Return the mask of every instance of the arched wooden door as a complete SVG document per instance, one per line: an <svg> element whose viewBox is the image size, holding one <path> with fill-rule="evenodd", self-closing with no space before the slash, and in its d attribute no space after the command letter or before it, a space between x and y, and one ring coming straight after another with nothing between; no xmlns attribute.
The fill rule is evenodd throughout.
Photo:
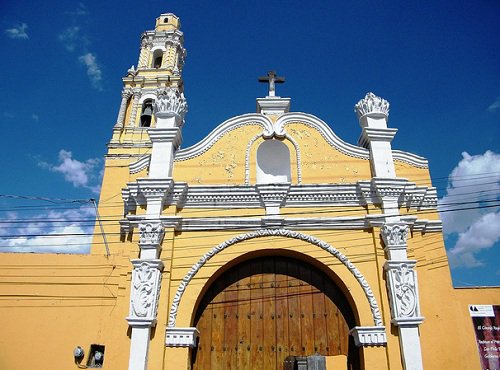
<svg viewBox="0 0 500 370"><path fill-rule="evenodd" d="M197 311L194 324L200 332L198 347L192 351L193 370L222 370L226 369L251 370L268 370L283 369L284 359L289 356L306 356L318 353L326 356L341 355L348 356L349 369L359 369L358 352L349 337L348 330L355 324L352 311L343 294L324 273L310 265L294 259L283 257L264 257L244 262L230 269L214 282L205 295Z"/></svg>

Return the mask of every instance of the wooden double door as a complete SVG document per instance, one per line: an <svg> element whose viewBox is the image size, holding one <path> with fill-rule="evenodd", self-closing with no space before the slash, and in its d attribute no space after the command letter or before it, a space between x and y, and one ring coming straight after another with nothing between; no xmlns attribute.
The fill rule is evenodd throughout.
<svg viewBox="0 0 500 370"><path fill-rule="evenodd" d="M310 265L294 259L285 257L263 257L241 263L227 271L213 283L203 298L195 317L195 325L200 332L198 346L192 352L192 368L196 370L252 369L257 370L263 369L268 370L283 369L285 358L292 356L309 356L317 353L325 356L344 355L348 356L348 369L357 369L359 365L358 352L349 337L349 326L355 326L352 311L344 295L323 272Z"/></svg>

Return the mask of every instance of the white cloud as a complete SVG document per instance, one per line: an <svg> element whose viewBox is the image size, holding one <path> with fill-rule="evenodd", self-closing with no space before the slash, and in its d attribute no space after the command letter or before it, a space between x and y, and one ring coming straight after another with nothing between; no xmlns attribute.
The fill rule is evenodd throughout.
<svg viewBox="0 0 500 370"><path fill-rule="evenodd" d="M29 37L26 31L28 27L26 23L22 23L20 24L15 26L11 28L5 30L5 32L9 38L14 39L29 39Z"/></svg>
<svg viewBox="0 0 500 370"><path fill-rule="evenodd" d="M500 96L498 96L494 102L488 107L488 109L490 112L494 112L500 108Z"/></svg>
<svg viewBox="0 0 500 370"><path fill-rule="evenodd" d="M85 5L81 1L80 3L79 1L78 6L74 11L69 11L65 13L74 16L86 16L88 13L88 11Z"/></svg>
<svg viewBox="0 0 500 370"><path fill-rule="evenodd" d="M484 154L471 156L466 152L462 153L462 159L450 174L447 189L447 193L439 202L440 210L477 207L486 200L496 199L500 191L500 155L491 151L486 151ZM477 209L472 210L445 212L441 214L445 234L464 232L473 222L479 218L484 211Z"/></svg>
<svg viewBox="0 0 500 370"><path fill-rule="evenodd" d="M61 211L51 211L44 213L31 216L28 220L24 219L19 219L17 214L13 213L9 213L7 227L3 227L2 252L21 252L44 253L88 253L90 249L90 244L92 240L93 226L95 218L95 209L89 205L78 208Z"/></svg>
<svg viewBox="0 0 500 370"><path fill-rule="evenodd" d="M500 233L500 214L485 206L495 204L487 201L499 200L500 188L500 155L491 151L487 151L481 155L470 155L466 152L462 153L462 159L450 174L447 193L439 202L439 211L455 210L451 212L442 212L443 230L446 235L458 234L458 239L455 245L449 249L450 263L454 266L475 267L482 264L474 255L484 249L490 248L499 241ZM465 210L456 210L458 208L474 208Z"/></svg>
<svg viewBox="0 0 500 370"><path fill-rule="evenodd" d="M81 30L79 26L72 26L67 28L58 35L58 39L62 42L64 46L69 52L73 52L77 47L84 48L89 45L89 41L87 37L81 33Z"/></svg>
<svg viewBox="0 0 500 370"><path fill-rule="evenodd" d="M480 261L474 255L484 249L490 248L500 240L500 212L491 212L483 215L477 220L464 232L459 234L458 240L454 247L449 252L450 262L453 267L457 267L461 266L468 267L478 267L484 265L484 263Z"/></svg>
<svg viewBox="0 0 500 370"><path fill-rule="evenodd" d="M101 81L102 79L102 72L97 62L96 58L94 54L89 52L79 57L79 61L87 67L87 74L89 77L93 87L101 91L102 91Z"/></svg>
<svg viewBox="0 0 500 370"><path fill-rule="evenodd" d="M71 183L75 187L82 187L90 189L95 193L99 192L99 185L93 185L91 183L99 180L98 176L96 172L100 163L100 159L89 159L83 162L72 158L72 152L63 149L58 153L59 164L55 165L45 162L39 162L38 164L40 167L48 169L53 172L57 172L63 174L65 180Z"/></svg>
<svg viewBox="0 0 500 370"><path fill-rule="evenodd" d="M79 2L76 10L67 12L65 13L71 16L73 25L63 30L58 36L59 41L62 43L68 52L73 52L78 51L78 61L86 67L87 74L90 80L92 87L102 92L102 76L103 76L101 67L97 60L96 54L90 50L91 41L82 27L81 17L85 17L89 14L85 4Z"/></svg>

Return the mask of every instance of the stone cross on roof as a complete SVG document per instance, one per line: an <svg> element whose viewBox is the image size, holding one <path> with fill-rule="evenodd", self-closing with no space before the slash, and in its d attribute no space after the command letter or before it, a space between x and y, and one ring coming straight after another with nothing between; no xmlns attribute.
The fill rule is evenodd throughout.
<svg viewBox="0 0 500 370"><path fill-rule="evenodd" d="M275 84L278 83L282 83L286 82L284 77L279 77L276 75L276 71L269 71L266 76L262 76L258 78L259 83L260 82L265 82L269 83L269 91L268 96L271 97L277 96L275 94Z"/></svg>

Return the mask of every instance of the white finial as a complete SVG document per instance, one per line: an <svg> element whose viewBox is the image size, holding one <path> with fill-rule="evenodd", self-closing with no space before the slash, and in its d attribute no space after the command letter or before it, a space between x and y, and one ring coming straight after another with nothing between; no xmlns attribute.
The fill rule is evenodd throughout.
<svg viewBox="0 0 500 370"><path fill-rule="evenodd" d="M360 100L355 106L355 111L358 117L358 119L368 114L380 116L384 116L387 118L389 114L389 102L386 100L370 92L366 94L365 98Z"/></svg>

